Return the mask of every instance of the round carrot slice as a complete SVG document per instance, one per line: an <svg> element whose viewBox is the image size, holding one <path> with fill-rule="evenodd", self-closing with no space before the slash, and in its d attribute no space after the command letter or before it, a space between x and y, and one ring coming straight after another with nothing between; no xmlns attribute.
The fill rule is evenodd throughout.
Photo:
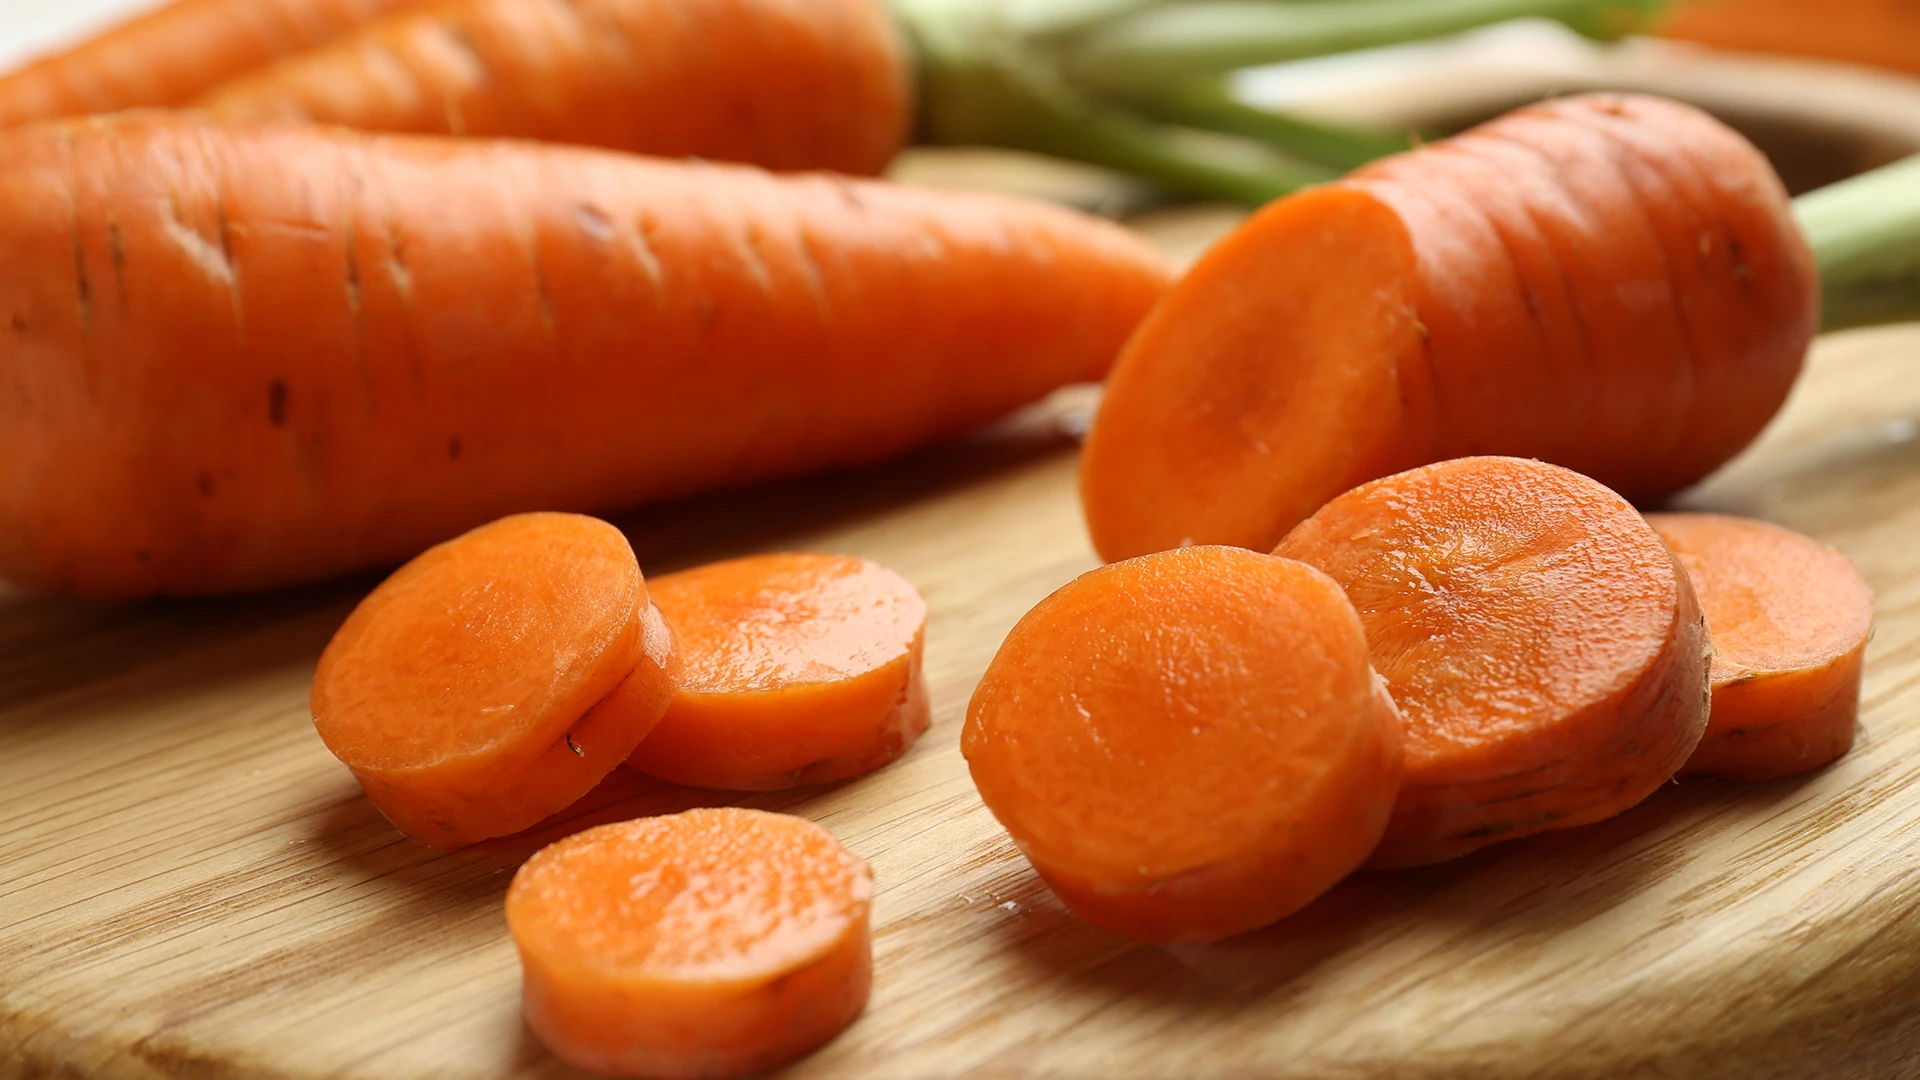
<svg viewBox="0 0 1920 1080"><path fill-rule="evenodd" d="M319 662L310 699L316 730L329 749L352 770L375 805L405 834L435 847L454 847L520 831L572 803L617 765L659 717L640 702L594 712L597 703L628 681L633 697L664 702L663 667L670 651L664 626L642 618L647 592L631 549L621 532L596 518L540 512L504 518L430 549L405 565L363 599L329 643Z"/></svg>
<svg viewBox="0 0 1920 1080"><path fill-rule="evenodd" d="M506 919L523 964L523 1008L528 1025L547 1047L569 1064L610 1075L670 1078L740 1076L790 1062L833 1038L862 1012L872 983L869 867L818 826L798 817L725 807L611 824L576 834L536 853L516 874L506 898Z"/></svg>
<svg viewBox="0 0 1920 1080"><path fill-rule="evenodd" d="M1434 305L1409 226L1387 203L1355 187L1327 186L1271 203L1204 256L1141 324L1116 363L1081 460L1080 490L1089 532L1102 558L1115 560L1186 545L1233 544L1266 549L1328 499L1357 483L1433 459L1439 402L1427 332L1419 312Z"/></svg>
<svg viewBox="0 0 1920 1080"><path fill-rule="evenodd" d="M898 758L929 726L930 712L921 661L927 606L912 586L898 575L868 560L824 554L771 554L720 562L660 577L651 583L651 593L675 632L683 679L665 717L628 761L637 770L668 782L729 790L770 790L843 780L872 771Z"/></svg>
<svg viewBox="0 0 1920 1080"><path fill-rule="evenodd" d="M1659 537L1623 498L1594 481L1565 469L1529 460L1483 456L1445 462L1371 482L1332 501L1282 541L1275 553L1320 567L1345 588L1365 627L1373 663L1385 678L1406 720L1406 770L1390 824L1369 866L1396 867L1443 861L1502 840L1604 820L1639 802L1675 774L1699 741L1706 724L1708 647L1704 620L1688 579Z"/></svg>
<svg viewBox="0 0 1920 1080"><path fill-rule="evenodd" d="M961 744L980 795L1067 907L1096 925L1143 940L1166 943L1212 941L1270 924L1310 902L1363 862L1385 828L1400 773L1400 721L1368 662L1365 638L1352 606L1332 579L1302 564L1231 547L1193 547L1095 569L1049 596L1017 623L982 678L969 707Z"/></svg>
<svg viewBox="0 0 1920 1080"><path fill-rule="evenodd" d="M1711 709L1706 734L1682 771L1763 780L1809 772L1844 756L1854 744L1866 644L1873 620L1873 596L1861 573L1843 553L1796 533L1762 522L1711 514L1652 514L1647 520L1676 552L1701 600L1714 646Z"/></svg>

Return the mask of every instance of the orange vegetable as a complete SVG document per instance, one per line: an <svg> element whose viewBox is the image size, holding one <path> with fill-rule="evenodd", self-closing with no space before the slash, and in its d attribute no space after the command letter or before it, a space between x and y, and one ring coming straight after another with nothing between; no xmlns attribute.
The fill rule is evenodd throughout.
<svg viewBox="0 0 1920 1080"><path fill-rule="evenodd" d="M1635 805L1674 775L1698 743L1707 722L1708 635L1695 593L1666 545L1624 499L1592 480L1556 466L1511 458L1483 457L1448 461L1368 483L1335 499L1285 538L1275 553L1321 568L1343 587L1359 613L1373 659L1406 720L1406 766L1391 820L1370 866L1399 867L1443 861L1503 840L1600 821Z"/></svg>
<svg viewBox="0 0 1920 1080"><path fill-rule="evenodd" d="M517 832L572 804L622 761L663 715L674 689L666 626L651 609L637 563L622 533L603 522L578 515L541 513L505 518L430 549L399 569L359 604L321 655L310 699L316 729L329 750L352 770L370 799L403 833L430 846L451 848Z"/></svg>
<svg viewBox="0 0 1920 1080"><path fill-rule="evenodd" d="M181 104L232 77L282 56L308 49L413 0L174 0L0 75L0 128L47 118Z"/></svg>
<svg viewBox="0 0 1920 1080"><path fill-rule="evenodd" d="M524 967L523 1006L528 1026L561 1060L607 1075L676 1078L744 1076L792 1061L834 1037L863 1011L871 986L870 872L826 831L802 818L724 807L611 824L578 833L535 854L516 874L506 898L506 918Z"/></svg>
<svg viewBox="0 0 1920 1080"><path fill-rule="evenodd" d="M654 777L684 785L735 790L768 790L839 781L870 772L898 758L929 727L930 715L922 658L926 605L911 585L895 573L865 559L819 554L771 554L735 559L663 576L649 586L674 632L685 673L664 720L634 753L628 764Z"/></svg>
<svg viewBox="0 0 1920 1080"><path fill-rule="evenodd" d="M242 131L160 117L16 128L0 141L0 373L0 576L27 586L100 595L197 594L269 588L395 561L501 514L540 509L603 510L818 469L867 463L974 428L1070 382L1098 379L1168 278L1163 257L1124 228L1039 202L815 176L781 178L739 167L670 163L576 148L288 127Z"/></svg>
<svg viewBox="0 0 1920 1080"><path fill-rule="evenodd" d="M1368 663L1365 637L1352 606L1328 577L1304 565L1239 549L1200 546L1148 556L1086 573L1036 606L1011 631L974 692L961 747L983 800L1067 907L1097 926L1152 942L1207 942L1264 926L1304 906L1358 866L1374 848L1388 819L1401 770L1400 719Z"/></svg>
<svg viewBox="0 0 1920 1080"><path fill-rule="evenodd" d="M199 104L222 121L309 120L379 131L538 138L669 156L693 155L783 169L825 169L868 174L879 172L905 142L911 118L910 71L892 16L882 0L587 0L542 5L513 0L443 0L399 12L320 48L239 77L202 98Z"/></svg>
<svg viewBox="0 0 1920 1080"><path fill-rule="evenodd" d="M1804 0L1690 0L1675 5L1671 19L1660 29L1663 36L1729 49L1805 56L1872 65L1920 73L1920 5L1911 0L1829 0L1815 5Z"/></svg>
<svg viewBox="0 0 1920 1080"><path fill-rule="evenodd" d="M1816 328L1819 284L1812 256L1767 161L1740 136L1689 106L1633 95L1586 95L1526 108L1442 143L1383 160L1342 181L1271 204L1207 254L1147 318L1116 365L1082 460L1082 499L1095 545L1110 560L1189 543L1229 543L1265 549L1332 497L1362 482L1429 462L1475 453L1538 457L1582 471L1636 501L1658 500L1702 478L1747 445L1784 401Z"/></svg>
<svg viewBox="0 0 1920 1080"><path fill-rule="evenodd" d="M1722 515L1669 513L1648 515L1648 522L1675 551L1699 596L1713 641L1712 704L1706 735L1683 771L1765 780L1812 771L1844 756L1854 743L1865 649L1873 618L1873 595L1857 568L1839 551L1777 526Z"/></svg>

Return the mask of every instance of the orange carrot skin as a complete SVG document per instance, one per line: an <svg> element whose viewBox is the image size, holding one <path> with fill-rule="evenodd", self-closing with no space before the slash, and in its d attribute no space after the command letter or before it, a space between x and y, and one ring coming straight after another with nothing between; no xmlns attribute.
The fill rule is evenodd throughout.
<svg viewBox="0 0 1920 1080"><path fill-rule="evenodd" d="M242 76L200 99L197 104L222 121L303 120L388 132L537 138L667 156L693 155L778 169L827 169L856 174L877 174L905 142L912 117L909 66L890 11L882 0L580 0L534 5L518 0L441 0L407 9L320 48Z"/></svg>
<svg viewBox="0 0 1920 1080"><path fill-rule="evenodd" d="M1800 0L1699 0L1675 6L1671 19L1661 29L1662 36L1730 49L1824 58L1920 73L1920 9L1908 0L1848 0L1812 5Z"/></svg>
<svg viewBox="0 0 1920 1080"><path fill-rule="evenodd" d="M19 129L0 137L0 371L0 576L32 588L119 597L254 591L394 562L476 524L521 510L613 508L831 467L865 464L975 427L1068 383L1097 379L1168 279L1162 256L1122 228L1041 203L815 176L780 178L738 167L676 164L566 147L361 134L303 127L247 130L147 116Z"/></svg>
<svg viewBox="0 0 1920 1080"><path fill-rule="evenodd" d="M1328 500L1355 484L1419 464L1476 453L1540 458L1580 470L1638 503L1655 502L1700 480L1747 446L1786 399L1818 324L1818 272L1778 179L1756 147L1691 106L1636 95L1597 94L1532 105L1436 145L1373 164L1349 179L1270 204L1207 254L1142 324L1117 363L1083 457L1082 500L1096 548L1110 561L1186 543L1244 545L1264 550Z"/></svg>
<svg viewBox="0 0 1920 1080"><path fill-rule="evenodd" d="M738 808L719 808L611 824L574 835L539 852L518 871L506 897L506 915L523 963L523 1008L529 1028L565 1062L606 1075L678 1078L743 1076L790 1062L835 1036L863 1012L871 989L871 871L819 827L801 819Z"/></svg>
<svg viewBox="0 0 1920 1080"><path fill-rule="evenodd" d="M1865 652L1872 625L1874 596L1858 569L1841 552L1787 530L1761 522L1712 514L1663 513L1647 515L1649 523L1673 548L1698 589L1714 640L1711 713L1705 736L1682 771L1760 781L1807 773L1828 765L1851 751L1856 735Z"/></svg>
<svg viewBox="0 0 1920 1080"><path fill-rule="evenodd" d="M415 0L173 0L63 50L45 55L0 77L0 129L38 120L184 103L228 79L280 57L311 48Z"/></svg>
<svg viewBox="0 0 1920 1080"><path fill-rule="evenodd" d="M923 661L926 604L909 582L868 559L814 553L773 553L727 560L661 576L649 582L650 593L677 630L684 675L665 717L627 763L645 774L680 785L733 790L772 790L834 782L863 775L898 759L929 726L931 717Z"/></svg>

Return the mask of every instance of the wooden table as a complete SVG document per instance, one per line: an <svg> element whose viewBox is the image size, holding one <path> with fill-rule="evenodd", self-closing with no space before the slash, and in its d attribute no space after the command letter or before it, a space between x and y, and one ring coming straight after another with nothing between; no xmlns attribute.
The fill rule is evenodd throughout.
<svg viewBox="0 0 1920 1080"><path fill-rule="evenodd" d="M985 436L878 469L657 509L623 522L650 573L756 549L803 548L861 553L896 567L927 595L934 727L900 764L841 787L739 800L818 819L874 865L877 986L869 1013L839 1040L792 1070L794 1077L1460 1077L1899 1077L1920 1075L1920 581L1920 327L1823 340L1790 408L1759 445L1685 504L1760 516L1840 545L1860 563L1880 597L1861 743L1847 760L1813 777L1755 786L1692 779L1599 826L1512 843L1437 869L1357 876L1282 926L1211 948L1164 949L1135 945L1079 923L1048 894L977 799L956 746L966 697L1006 630L1031 604L1094 563L1073 496L1073 433L1085 425L1087 395L1068 395ZM693 806L714 797L618 774L567 815L532 835L439 855L399 838L314 737L305 701L317 653L371 578L253 599L108 607L0 594L0 1076L72 1078L568 1076L521 1028L517 967L499 903L511 872L536 847L589 824ZM1144 227L1187 254L1233 220L1204 209L1161 213Z"/></svg>

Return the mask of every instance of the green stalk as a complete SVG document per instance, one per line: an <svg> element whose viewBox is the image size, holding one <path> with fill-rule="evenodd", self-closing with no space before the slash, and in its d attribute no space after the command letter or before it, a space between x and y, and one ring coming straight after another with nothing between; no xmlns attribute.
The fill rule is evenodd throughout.
<svg viewBox="0 0 1920 1080"><path fill-rule="evenodd" d="M1256 139L1288 153L1344 172L1381 157L1412 148L1418 136L1413 133L1348 127L1323 123L1245 104L1232 95L1223 79L1207 79L1137 96L1126 101L1142 114L1160 121Z"/></svg>
<svg viewBox="0 0 1920 1080"><path fill-rule="evenodd" d="M1131 94L1145 88L1180 83L1241 68L1438 37L1516 18L1552 18L1589 37L1612 38L1645 26L1667 0L1193 0L1189 2L1151 4L1110 15L1083 32L1065 55L1063 71L1072 82L1103 92Z"/></svg>
<svg viewBox="0 0 1920 1080"><path fill-rule="evenodd" d="M896 8L916 49L920 82L920 138L925 142L948 145L988 145L1033 151L1125 171L1185 194L1256 204L1338 176L1338 170L1296 159L1254 141L1188 131L1155 122L1099 102L1062 79L1026 21L1008 17L1013 8L986 0L896 0ZM1089 0L1040 5L1052 11L1085 8ZM1019 9L1031 17L1033 4Z"/></svg>
<svg viewBox="0 0 1920 1080"><path fill-rule="evenodd" d="M1794 201L1794 211L1811 245L1820 270L1823 294L1823 331L1920 320L1920 154L1802 196Z"/></svg>

